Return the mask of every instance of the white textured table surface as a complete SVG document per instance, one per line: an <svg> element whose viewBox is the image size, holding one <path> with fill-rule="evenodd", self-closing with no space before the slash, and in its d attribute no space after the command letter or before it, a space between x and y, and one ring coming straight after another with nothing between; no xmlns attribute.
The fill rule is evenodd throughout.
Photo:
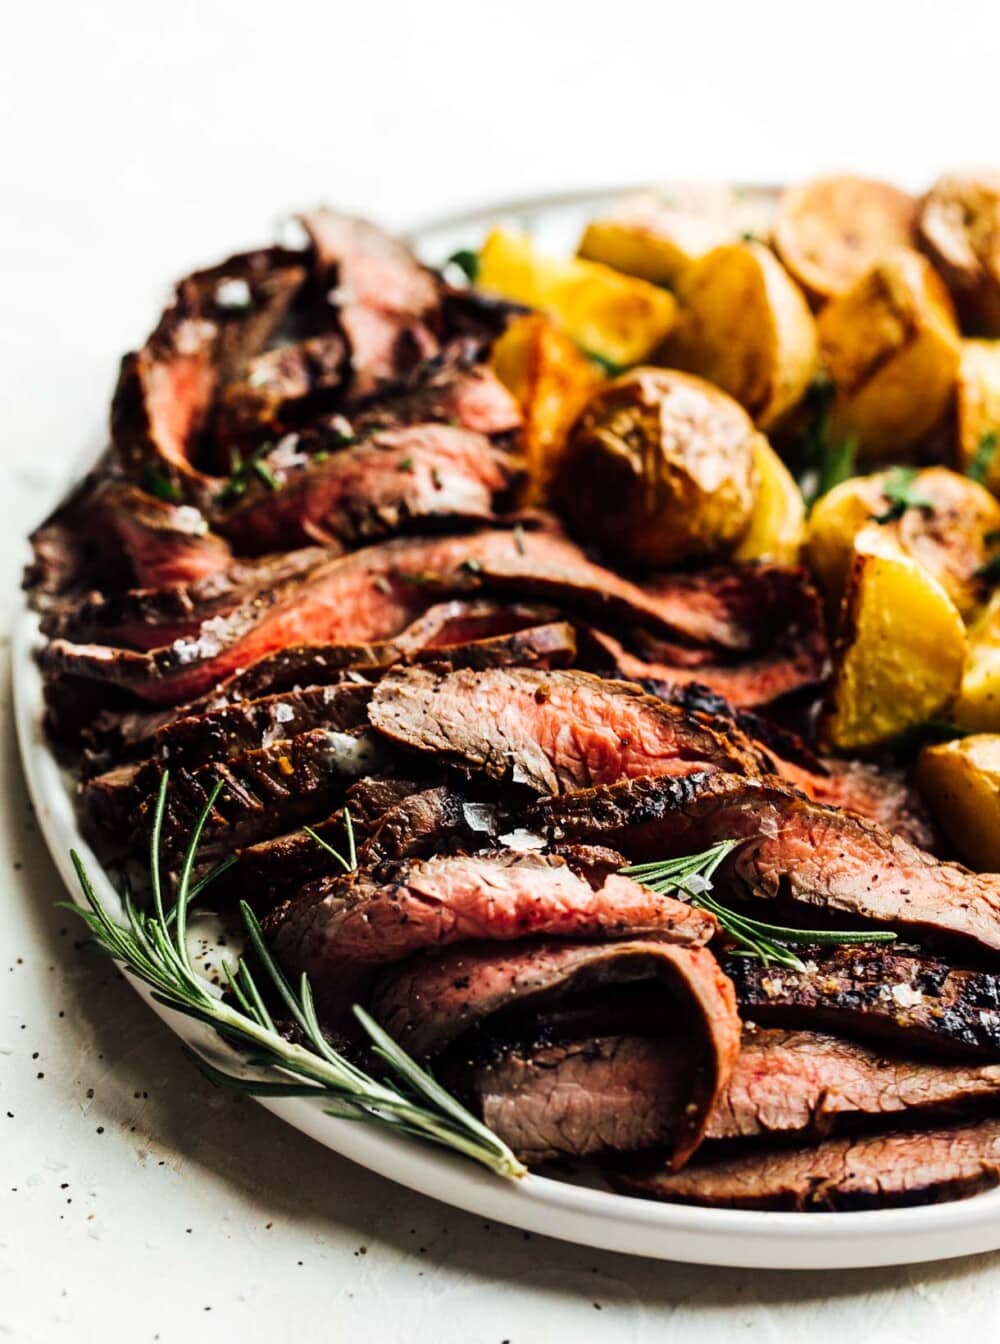
<svg viewBox="0 0 1000 1344"><path fill-rule="evenodd" d="M997 160L995 70L1000 17L994 3L840 3L828 12L803 4L673 5L365 3L176 3L158 7L94 0L85 5L20 5L4 22L0 175L0 596L4 625L13 606L23 532L37 520L80 446L100 430L118 353L141 339L171 278L191 265L264 238L280 211L324 198L400 223L502 195L675 175L774 180L844 165L920 182L940 166ZM181 1057L176 1041L102 961L73 947L78 930L52 903L62 893L30 816L12 741L5 663L0 788L4 913L0 926L0 1337L28 1341L355 1339L443 1344L534 1344L565 1339L874 1341L901 1344L941 1337L995 1338L1000 1324L1000 1255L909 1269L803 1275L694 1269L593 1252L484 1224L401 1190L332 1156L247 1102L215 1093Z"/></svg>

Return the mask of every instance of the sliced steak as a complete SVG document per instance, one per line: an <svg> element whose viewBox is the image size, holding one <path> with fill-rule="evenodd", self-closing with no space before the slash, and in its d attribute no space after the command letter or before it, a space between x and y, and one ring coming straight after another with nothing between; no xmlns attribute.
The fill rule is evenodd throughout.
<svg viewBox="0 0 1000 1344"><path fill-rule="evenodd" d="M366 981L366 971L401 960L422 949L479 938L508 941L529 935L603 939L650 933L686 944L707 942L716 929L714 918L669 897L660 897L617 873L593 884L584 866L573 867L562 856L501 851L468 856L441 856L402 865L391 881L361 872L345 877L317 882L269 916L265 931L277 955L291 973L308 973L316 993L328 1005L345 1005Z"/></svg>
<svg viewBox="0 0 1000 1344"><path fill-rule="evenodd" d="M363 442L338 450L320 462L310 458L287 470L271 467L270 476L278 491L259 482L249 487L237 506L218 518L218 526L243 552L256 554L313 543L356 545L435 520L481 521L493 519L495 506L510 492L519 472L519 461L475 432L445 424L424 424L381 431Z"/></svg>
<svg viewBox="0 0 1000 1344"><path fill-rule="evenodd" d="M217 781L224 787L205 826L199 859L212 859L224 848L228 850L280 833L292 825L322 814L349 783L381 765L378 743L362 730L339 731L320 728L223 761L216 761L192 771L181 769L172 774L163 823L162 840L164 852L171 856L182 852ZM133 843L146 842L152 827L155 801L151 798L140 806L133 818Z"/></svg>
<svg viewBox="0 0 1000 1344"><path fill-rule="evenodd" d="M487 365L471 362L479 357L479 347L460 343L445 350L440 358L420 366L409 380L391 392L382 394L370 404L352 413L350 423L356 436L363 437L373 432L399 426L433 422L457 425L499 441L506 442L521 427L522 415L517 401Z"/></svg>
<svg viewBox="0 0 1000 1344"><path fill-rule="evenodd" d="M214 432L222 442L237 444L256 441L269 434L281 434L327 410L338 401L344 379L347 354L346 342L340 333L334 331L311 337L297 343L283 345L258 355L248 361L242 378L222 389L213 417Z"/></svg>
<svg viewBox="0 0 1000 1344"><path fill-rule="evenodd" d="M346 684L289 692L251 701L244 701L207 713L182 719L157 731L148 741L149 758L141 763L119 766L89 779L83 786L83 803L96 823L107 831L123 825L141 803L156 792L163 771L195 770L214 761L227 760L248 751L262 749L317 728L343 733L366 727L370 686Z"/></svg>
<svg viewBox="0 0 1000 1344"><path fill-rule="evenodd" d="M526 1014L573 1002L575 997L597 998L619 987L648 982L668 990L665 1015L657 999L650 999L648 1033L661 1036L662 1057L676 1059L678 1041L685 1047L686 1096L682 1126L674 1129L674 1161L681 1164L700 1142L709 1113L726 1082L739 1048L739 1026L730 986L711 953L704 947L669 944L659 934L656 941L639 939L588 946L579 943L521 942L505 947L474 945L414 958L382 975L372 999L372 1012L394 1038L417 1057L436 1056L448 1046L460 1051L462 1038L474 1028L486 1031L491 1039L503 1039L503 1017L515 1012L522 1021ZM645 1093L659 1085L660 1069L646 1080ZM525 1117L530 1123L539 1121L539 1106L533 1103ZM550 1137L554 1116L550 1111L544 1124ZM676 1096L676 1081L669 1088Z"/></svg>
<svg viewBox="0 0 1000 1344"><path fill-rule="evenodd" d="M39 606L52 605L53 598L97 588L114 593L129 585L160 587L180 583L196 583L218 573L233 562L229 544L210 531L205 516L198 509L160 499L125 481L101 476L98 471L79 486L61 506L30 535L35 560L25 573L25 587L34 592ZM56 605L56 610L72 612L75 602Z"/></svg>
<svg viewBox="0 0 1000 1344"><path fill-rule="evenodd" d="M394 670L378 685L369 711L372 725L393 741L495 779L526 785L539 793L562 793L635 776L689 774L697 770L738 769L756 774L763 765L752 749L716 732L685 712L643 693L638 687L572 671L543 672L526 669L445 673L415 668Z"/></svg>
<svg viewBox="0 0 1000 1344"><path fill-rule="evenodd" d="M329 552L313 547L259 559L229 560L224 568L190 582L107 593L96 592L62 608L44 621L44 630L49 636L79 643L100 643L147 651L193 636L205 622L226 614L261 591L296 577L303 576L330 557Z"/></svg>
<svg viewBox="0 0 1000 1344"><path fill-rule="evenodd" d="M818 922L835 928L866 923L885 926L923 942L956 946L995 958L1000 949L1000 875L973 873L960 865L939 860L863 818L823 806L771 781L702 774L689 780L641 779L539 803L526 817L525 825L557 840L608 843L638 862L697 852L727 838L744 841L720 867L715 884L730 897L753 903L753 914L773 922ZM786 918L776 920L766 907L776 907Z"/></svg>
<svg viewBox="0 0 1000 1344"><path fill-rule="evenodd" d="M381 384L394 381L437 352L440 344L433 327L437 326L441 287L436 275L420 265L409 249L368 222L321 209L302 218L312 241L315 270L332 287L329 295L350 348L353 394L358 397L375 391Z"/></svg>
<svg viewBox="0 0 1000 1344"><path fill-rule="evenodd" d="M277 248L236 256L218 266L189 276L178 285L173 305L167 309L143 350L125 356L111 408L111 437L116 459L125 474L138 482L153 478L186 502L206 509L225 482L202 469L195 460L200 436L208 425L218 388L241 373L248 359L259 352L281 324L306 277L300 257Z"/></svg>
<svg viewBox="0 0 1000 1344"><path fill-rule="evenodd" d="M708 1124L707 1139L747 1138L776 1134L828 1135L835 1127L862 1120L1000 1104L1000 1065L943 1062L880 1052L859 1043L816 1032L769 1029L745 1029L740 1052L725 1091L721 1094Z"/></svg>
<svg viewBox="0 0 1000 1344"><path fill-rule="evenodd" d="M757 1023L825 1029L844 1035L897 1043L897 1047L925 1050L947 1055L1000 1059L1000 975L989 972L954 969L943 962L902 955L873 947L812 948L803 952L805 971L766 966L746 958L727 956L722 960L735 986L742 1016Z"/></svg>
<svg viewBox="0 0 1000 1344"><path fill-rule="evenodd" d="M755 1150L732 1156L705 1149L684 1171L669 1171L648 1161L608 1173L615 1187L628 1194L679 1203L750 1209L784 1209L807 1212L915 1205L968 1197L995 1186L1000 1178L1000 1119L938 1129L829 1140L817 1146L785 1148L766 1153Z"/></svg>

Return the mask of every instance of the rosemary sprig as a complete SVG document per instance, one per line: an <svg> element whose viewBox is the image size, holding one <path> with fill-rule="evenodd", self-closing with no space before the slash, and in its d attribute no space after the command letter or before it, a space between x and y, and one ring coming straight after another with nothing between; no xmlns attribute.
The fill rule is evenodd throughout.
<svg viewBox="0 0 1000 1344"><path fill-rule="evenodd" d="M330 1045L321 1028L308 978L304 974L295 989L269 953L257 918L245 901L240 907L248 938L269 984L269 990L297 1024L306 1044L294 1044L280 1035L250 965L240 956L235 971L223 962L230 998L224 997L195 971L187 944L187 920L190 904L207 882L192 883L200 836L221 789L221 780L207 802L192 833L183 858L175 903L169 911L165 907L160 848L169 776L164 772L159 791L150 844L151 913L139 909L128 892L123 897L124 922L116 921L96 893L80 856L73 850L72 858L87 908L66 904L85 921L98 946L151 988L155 1000L209 1026L240 1054L244 1072L227 1072L196 1057L200 1068L212 1082L258 1096L306 1096L318 1099L331 1116L367 1122L455 1150L508 1177L522 1177L526 1170L508 1147L424 1070L357 1004L352 1011L387 1074L379 1079L359 1068ZM346 815L350 860L356 861L353 833ZM208 876L215 877L224 865L220 864Z"/></svg>
<svg viewBox="0 0 1000 1344"><path fill-rule="evenodd" d="M916 469L909 467L895 467L888 473L882 488L888 506L880 513L871 515L873 521L883 524L898 520L909 509L913 508L933 513L935 507L934 502L915 487L915 482L918 476Z"/></svg>
<svg viewBox="0 0 1000 1344"><path fill-rule="evenodd" d="M984 484L989 473L998 445L998 436L997 431L986 431L981 437L974 454L966 470L967 476L978 484Z"/></svg>
<svg viewBox="0 0 1000 1344"><path fill-rule="evenodd" d="M248 458L242 459L238 452L234 451L231 476L229 480L215 496L215 503L220 504L229 503L244 494L250 482L251 473L257 475L271 491L278 492L281 488L281 483L263 459L275 446L269 441L264 441L256 447Z"/></svg>
<svg viewBox="0 0 1000 1344"><path fill-rule="evenodd" d="M657 893L680 892L687 896L691 904L714 914L725 932L732 938L741 954L758 958L766 965L775 964L803 972L807 968L787 945L835 946L893 942L897 936L893 932L797 929L760 921L726 907L711 895L713 877L720 864L741 842L737 840L725 840L700 853L669 860L629 866L620 871Z"/></svg>

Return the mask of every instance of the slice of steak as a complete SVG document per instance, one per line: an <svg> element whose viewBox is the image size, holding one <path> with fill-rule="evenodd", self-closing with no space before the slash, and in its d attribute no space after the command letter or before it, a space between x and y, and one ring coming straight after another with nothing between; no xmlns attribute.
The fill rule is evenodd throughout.
<svg viewBox="0 0 1000 1344"><path fill-rule="evenodd" d="M943 962L902 955L873 947L811 949L803 952L805 970L765 966L751 959L730 955L722 960L734 984L742 1016L757 1023L829 1030L844 1035L897 1043L898 1048L926 1050L945 1055L1000 1059L1000 975L990 972L955 969Z"/></svg>
<svg viewBox="0 0 1000 1344"><path fill-rule="evenodd" d="M308 973L315 993L330 1008L346 1006L375 968L397 962L421 950L479 938L506 941L531 935L605 940L649 933L687 944L707 942L716 930L714 918L669 897L660 897L617 873L593 884L584 865L573 868L564 857L533 852L492 851L470 856L440 856L404 864L390 879L360 871L347 877L318 881L269 916L264 928L273 950L291 974Z"/></svg>
<svg viewBox="0 0 1000 1344"><path fill-rule="evenodd" d="M306 277L300 256L277 249L267 249L231 258L220 265L191 275L179 283L174 299L143 349L124 358L111 409L111 439L116 459L124 473L139 483L152 478L188 503L205 509L225 482L202 469L196 460L200 437L208 426L218 388L241 373L248 359L259 352L281 324Z"/></svg>
<svg viewBox="0 0 1000 1344"><path fill-rule="evenodd" d="M941 861L870 821L811 801L774 781L701 774L689 780L639 779L561 799L543 800L525 816L524 825L556 840L607 843L627 854L633 862L652 861L700 851L727 838L743 841L718 869L716 885L727 897L751 903L753 915L774 922L856 927L859 921L884 926L922 942L956 947L995 959L1000 949L1000 875L974 873L958 864ZM767 907L776 907L783 917L777 920Z"/></svg>
<svg viewBox="0 0 1000 1344"><path fill-rule="evenodd" d="M479 357L478 348L460 344L443 352L441 357L419 367L411 378L392 391L379 396L352 413L349 421L356 436L363 437L373 432L399 426L431 422L454 424L502 442L508 442L522 424L522 415L518 402L487 365L475 362Z"/></svg>
<svg viewBox="0 0 1000 1344"><path fill-rule="evenodd" d="M389 237L370 223L322 209L302 217L312 242L314 267L323 282L331 286L329 301L335 307L350 349L352 374L351 391L356 397L370 394L384 383L394 381L437 352L440 344L434 329L439 323L441 284L434 274L422 266L403 242Z"/></svg>
<svg viewBox="0 0 1000 1344"><path fill-rule="evenodd" d="M309 828L340 853L347 853L347 815L351 818L351 827L359 853L359 867L368 868L387 859L398 860L435 849L458 807L450 808L449 790L425 789L420 781L386 775L357 781L345 794L343 806ZM294 892L307 881L341 870L335 859L305 831L295 831L250 845L239 853L239 871L271 892ZM384 831L383 841L375 845L375 834Z"/></svg>
<svg viewBox="0 0 1000 1344"><path fill-rule="evenodd" d="M270 466L270 479L279 489L252 482L235 508L217 515L217 525L242 553L258 554L312 543L353 545L440 520L489 521L511 491L519 472L519 460L490 444L482 434L445 424L422 424L376 432L371 438L335 452L321 461L300 458L286 470Z"/></svg>
<svg viewBox="0 0 1000 1344"><path fill-rule="evenodd" d="M314 547L257 559L230 559L224 568L190 582L171 584L164 587L132 589L115 593L93 592L46 618L42 628L48 636L80 643L98 643L148 651L192 636L204 622L222 616L261 591L290 579L304 575L331 557L328 551Z"/></svg>
<svg viewBox="0 0 1000 1344"><path fill-rule="evenodd" d="M133 691L145 700L168 704L193 699L257 660L295 645L389 640L444 593L474 593L479 590L537 596L540 591L598 605L612 604L638 621L661 619L635 587L590 564L572 544L550 534L514 528L441 538L402 538L320 563L297 578L273 584L222 616L213 616L191 637L143 654L105 645L53 640L43 656L45 670L99 679Z"/></svg>
<svg viewBox="0 0 1000 1344"><path fill-rule="evenodd" d="M26 571L24 585L35 594L37 605L72 613L79 594L93 587L114 593L131 584L156 587L202 581L226 568L233 561L229 544L209 530L208 521L198 509L161 499L124 480L102 477L99 469L73 492L30 536L35 561ZM74 602L54 603L55 597L74 594Z"/></svg>
<svg viewBox="0 0 1000 1344"><path fill-rule="evenodd" d="M269 435L280 435L328 410L339 401L347 358L346 342L339 332L331 331L266 351L250 359L241 378L222 389L213 415L213 430L221 443L235 445L258 442Z"/></svg>
<svg viewBox="0 0 1000 1344"><path fill-rule="evenodd" d="M421 1059L436 1056L450 1046L453 1059L473 1029L493 1040L505 1038L504 1017L516 1013L523 1024L526 1015L573 1003L578 996L593 1000L624 986L647 983L668 995L661 1007L659 995L649 1001L648 1032L662 1037L663 1056L675 1055L678 1042L691 1051L685 1065L688 1083L682 1122L674 1127L674 1161L680 1165L700 1143L709 1114L727 1080L739 1049L739 1025L730 984L707 947L667 943L659 933L655 940L633 939L587 946L578 942L518 942L505 947L480 943L414 958L382 974L371 1001L371 1012L403 1047Z"/></svg>
<svg viewBox="0 0 1000 1344"><path fill-rule="evenodd" d="M765 709L783 697L819 687L826 678L829 666L825 639L821 632L812 639L784 650L777 644L771 652L732 663L719 662L713 649L661 648L659 660L651 660L628 651L620 640L603 631L591 630L588 648L591 668L605 675L639 682L655 693L670 700L675 689L693 680L725 699L736 709Z"/></svg>
<svg viewBox="0 0 1000 1344"><path fill-rule="evenodd" d="M148 743L149 758L141 763L119 766L88 779L82 787L83 804L96 823L107 831L122 826L141 804L157 791L163 771L195 770L214 761L225 761L248 751L259 750L317 728L343 733L366 727L370 686L348 684L309 688L231 705L208 713L183 718L153 734Z"/></svg>
<svg viewBox="0 0 1000 1344"><path fill-rule="evenodd" d="M215 761L194 770L181 769L172 774L162 829L163 851L170 857L183 852L199 815L218 781L224 786L203 831L199 859L210 860L227 851L279 833L330 808L336 798L350 782L380 766L379 744L364 730L341 731L318 728L223 761ZM155 799L149 798L134 813L132 845L144 843L151 833Z"/></svg>
<svg viewBox="0 0 1000 1344"><path fill-rule="evenodd" d="M987 1119L974 1123L929 1130L899 1131L874 1136L831 1139L817 1146L783 1148L763 1154L757 1149L734 1155L706 1147L684 1171L671 1171L645 1159L607 1174L613 1185L623 1193L678 1203L749 1209L783 1209L807 1212L908 1206L964 1198L996 1186L1000 1177L1000 1119Z"/></svg>
<svg viewBox="0 0 1000 1344"><path fill-rule="evenodd" d="M758 771L763 765L753 749L717 732L679 709L647 695L630 683L614 682L576 671L543 672L529 669L441 672L420 667L391 671L377 687L370 708L371 724L390 740L491 778L525 785L540 793L562 793L626 778L650 775L683 775L712 769Z"/></svg>
<svg viewBox="0 0 1000 1344"><path fill-rule="evenodd" d="M705 1136L713 1140L799 1134L824 1137L848 1123L900 1115L920 1115L1000 1104L1000 1065L944 1062L879 1051L865 1045L817 1032L757 1028L744 1031L740 1052L726 1088L716 1103Z"/></svg>
<svg viewBox="0 0 1000 1344"><path fill-rule="evenodd" d="M529 1165L566 1156L575 1158L669 1146L681 1125L684 1108L691 1098L694 1063L690 1053L665 1040L648 1037L599 1036L588 1040L505 1050L499 1058L475 1068L466 1092L487 1126Z"/></svg>

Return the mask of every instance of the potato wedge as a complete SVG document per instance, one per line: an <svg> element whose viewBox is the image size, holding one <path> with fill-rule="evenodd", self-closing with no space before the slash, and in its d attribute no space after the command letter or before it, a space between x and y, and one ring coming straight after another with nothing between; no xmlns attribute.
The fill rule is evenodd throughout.
<svg viewBox="0 0 1000 1344"><path fill-rule="evenodd" d="M677 306L672 294L645 281L624 275L599 263L577 259L551 258L538 254L529 236L497 229L489 234L479 254L478 287L545 312L587 352L621 368L638 363L660 344L674 326Z"/></svg>
<svg viewBox="0 0 1000 1344"><path fill-rule="evenodd" d="M961 615L938 580L912 558L902 553L876 524L862 530L855 540L853 564L843 607L832 688L822 727L822 737L831 748L843 752L861 751L893 740L904 730L943 712L959 690L966 653L966 634Z"/></svg>
<svg viewBox="0 0 1000 1344"><path fill-rule="evenodd" d="M806 534L805 504L799 487L784 463L764 437L759 434L752 448L757 472L757 493L748 529L733 553L733 558L738 561L768 561L773 563L794 565L799 562Z"/></svg>
<svg viewBox="0 0 1000 1344"><path fill-rule="evenodd" d="M954 705L951 717L958 726L969 730L987 732L1000 732L1000 591L995 591L979 616L969 628L969 648L960 690Z"/></svg>
<svg viewBox="0 0 1000 1344"><path fill-rule="evenodd" d="M927 805L963 860L979 871L1000 872L1000 734L981 733L927 747L922 752L918 763L916 780Z"/></svg>
<svg viewBox="0 0 1000 1344"><path fill-rule="evenodd" d="M920 241L949 288L964 325L973 334L1000 336L1000 172L977 175L949 175L937 181L922 201L919 219Z"/></svg>
<svg viewBox="0 0 1000 1344"><path fill-rule="evenodd" d="M883 536L907 555L921 563L940 581L964 617L970 618L980 607L984 593L978 571L989 559L995 545L986 539L1000 528L1000 505L984 487L945 467L933 467L907 475L904 498L928 502L929 507L908 507L882 523ZM819 499L810 516L808 528L808 561L832 608L838 607L853 558L854 539L876 517L885 518L902 496L891 487L900 476L899 469L848 479Z"/></svg>
<svg viewBox="0 0 1000 1344"><path fill-rule="evenodd" d="M800 401L815 371L817 350L816 325L802 293L767 247L753 241L715 248L683 273L676 288L682 309L676 328L660 354L664 363L696 374L721 387L744 406L760 429L769 429Z"/></svg>
<svg viewBox="0 0 1000 1344"><path fill-rule="evenodd" d="M565 449L568 432L584 404L604 379L594 363L583 354L578 346L543 314L531 314L515 319L494 345L490 361L495 372L521 405L524 417L521 441L529 474L521 503L529 507L541 506L547 501L550 487Z"/></svg>
<svg viewBox="0 0 1000 1344"><path fill-rule="evenodd" d="M838 176L811 180L787 190L781 198L772 233L774 245L786 267L815 303L843 294L871 265L892 249L912 244L917 207L916 200L889 184L850 176Z"/></svg>
<svg viewBox="0 0 1000 1344"><path fill-rule="evenodd" d="M956 403L958 457L961 468L979 480L996 495L1000 495L1000 341L975 340L971 339L962 342Z"/></svg>
<svg viewBox="0 0 1000 1344"><path fill-rule="evenodd" d="M683 270L718 245L735 242L748 234L767 237L774 205L762 195L720 186L698 185L681 186L668 197L649 192L623 200L612 212L589 223L578 246L578 256L608 265L619 271L660 284L673 285Z"/></svg>
<svg viewBox="0 0 1000 1344"><path fill-rule="evenodd" d="M729 555L747 529L756 495L755 445L759 436L746 412L720 389L694 376L678 371L641 366L604 385L591 399L574 426L554 492L563 513L581 539L599 544L606 552L630 564L660 569L690 558Z"/></svg>
<svg viewBox="0 0 1000 1344"><path fill-rule="evenodd" d="M924 257L911 250L900 250L875 264L850 289L824 307L818 319L821 360L837 387L830 418L830 432L835 441L856 434L862 459L872 463L901 453L925 436L947 411L956 382L960 352L960 338L950 299L942 282Z"/></svg>

